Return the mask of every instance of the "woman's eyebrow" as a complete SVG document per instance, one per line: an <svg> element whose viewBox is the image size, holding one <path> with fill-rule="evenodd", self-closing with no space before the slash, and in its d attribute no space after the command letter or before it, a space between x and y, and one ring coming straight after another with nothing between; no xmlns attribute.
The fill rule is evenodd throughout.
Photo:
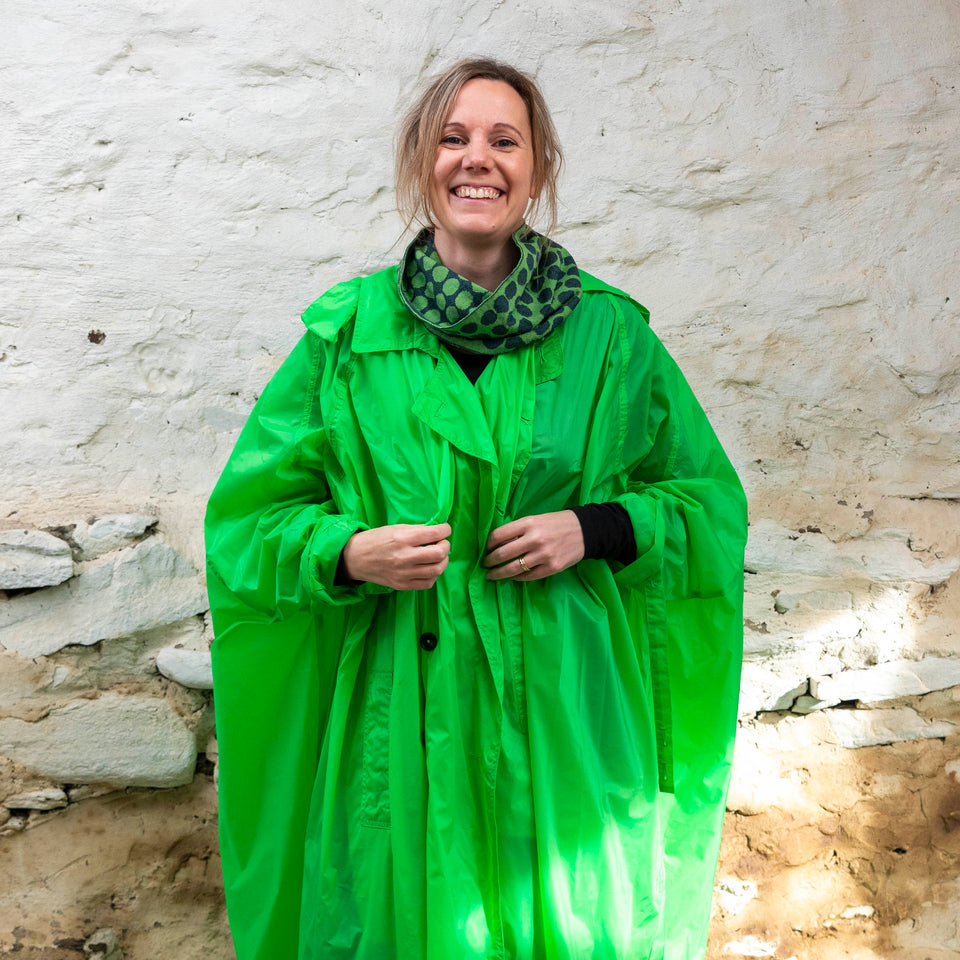
<svg viewBox="0 0 960 960"><path fill-rule="evenodd" d="M510 131L519 138L523 138L522 133L511 124L504 121L499 121L492 125L494 130L505 129ZM449 128L464 128L464 123L457 121L450 121L445 123L442 129L445 131Z"/></svg>

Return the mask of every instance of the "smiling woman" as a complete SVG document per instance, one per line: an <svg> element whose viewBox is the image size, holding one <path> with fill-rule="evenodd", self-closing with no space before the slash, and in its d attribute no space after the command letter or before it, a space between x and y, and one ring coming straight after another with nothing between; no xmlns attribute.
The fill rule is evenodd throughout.
<svg viewBox="0 0 960 960"><path fill-rule="evenodd" d="M570 252L527 225L538 206L555 215L560 149L541 94L530 77L492 60L457 63L429 86L405 118L397 145L398 202L408 222L423 225L396 267L338 285L303 314L308 332L263 393L209 502L207 533L220 770L221 846L237 960L352 958L360 960L573 960L692 960L703 955L737 704L745 509L740 483L682 375L651 331L644 307L578 268Z"/></svg>

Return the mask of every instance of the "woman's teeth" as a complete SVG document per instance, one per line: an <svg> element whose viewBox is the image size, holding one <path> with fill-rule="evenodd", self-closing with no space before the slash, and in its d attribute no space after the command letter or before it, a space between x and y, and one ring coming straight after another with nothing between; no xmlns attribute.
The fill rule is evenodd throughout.
<svg viewBox="0 0 960 960"><path fill-rule="evenodd" d="M484 187L478 188L463 186L454 189L455 195L460 198L483 199L496 199L501 195L501 191L494 188Z"/></svg>

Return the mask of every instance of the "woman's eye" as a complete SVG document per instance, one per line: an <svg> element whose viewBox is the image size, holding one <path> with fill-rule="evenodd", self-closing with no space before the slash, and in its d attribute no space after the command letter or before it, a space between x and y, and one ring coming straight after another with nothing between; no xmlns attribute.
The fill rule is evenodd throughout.
<svg viewBox="0 0 960 960"><path fill-rule="evenodd" d="M501 138L496 141L496 146L503 148L508 147L515 145L514 141L508 138Z"/></svg>
<svg viewBox="0 0 960 960"><path fill-rule="evenodd" d="M463 140L457 135L445 135L441 140L441 144L460 144Z"/></svg>

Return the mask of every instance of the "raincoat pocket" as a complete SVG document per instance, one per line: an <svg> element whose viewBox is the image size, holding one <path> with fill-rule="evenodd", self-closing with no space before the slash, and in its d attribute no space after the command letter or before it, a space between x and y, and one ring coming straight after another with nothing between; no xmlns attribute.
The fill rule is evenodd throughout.
<svg viewBox="0 0 960 960"><path fill-rule="evenodd" d="M391 672L378 671L370 674L363 717L363 738L361 816L361 825L386 828L390 826L389 785L389 715L393 676Z"/></svg>

